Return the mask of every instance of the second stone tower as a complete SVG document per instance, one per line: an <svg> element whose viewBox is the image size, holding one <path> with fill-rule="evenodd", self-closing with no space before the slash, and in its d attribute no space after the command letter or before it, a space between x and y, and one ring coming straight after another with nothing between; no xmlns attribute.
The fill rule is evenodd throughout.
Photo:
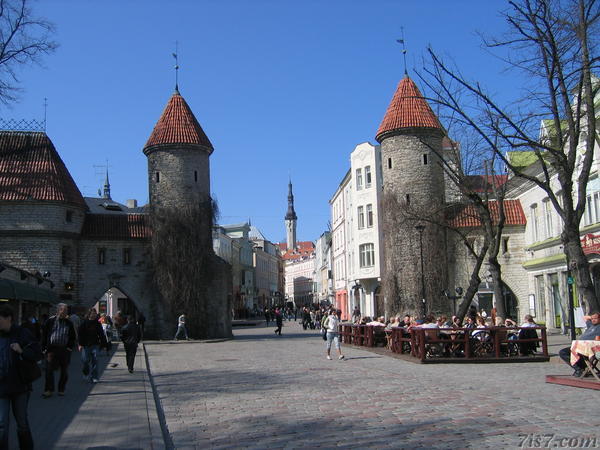
<svg viewBox="0 0 600 450"><path fill-rule="evenodd" d="M438 313L447 309L441 294L446 285L447 276L446 261L446 238L443 225L445 200L444 170L440 157L442 150L442 139L445 133L437 118L413 81L406 75L400 82L377 132L376 139L381 145L383 188L382 200L384 265L382 282L384 291L386 312L389 316L408 313L419 316L432 313Z"/></svg>

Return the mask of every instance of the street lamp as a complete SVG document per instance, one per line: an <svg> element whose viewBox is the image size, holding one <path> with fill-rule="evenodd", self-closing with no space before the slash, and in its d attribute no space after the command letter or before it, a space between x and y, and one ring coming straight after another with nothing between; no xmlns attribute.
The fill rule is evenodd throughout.
<svg viewBox="0 0 600 450"><path fill-rule="evenodd" d="M459 286L459 287L455 288L455 291L457 295L450 295L449 291L444 289L443 293L447 298L453 301L453 315L456 315L456 300L460 299L462 296L463 292L463 288Z"/></svg>
<svg viewBox="0 0 600 450"><path fill-rule="evenodd" d="M427 312L426 306L425 293L425 283L424 272L423 249L423 233L425 226L421 224L415 226L415 229L419 232L420 242L420 252L421 274L421 283L422 309L423 317L425 317Z"/></svg>

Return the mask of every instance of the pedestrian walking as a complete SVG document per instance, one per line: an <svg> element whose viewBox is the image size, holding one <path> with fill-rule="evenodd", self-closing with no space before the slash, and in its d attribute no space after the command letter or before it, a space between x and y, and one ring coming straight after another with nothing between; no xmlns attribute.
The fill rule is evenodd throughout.
<svg viewBox="0 0 600 450"><path fill-rule="evenodd" d="M98 355L100 348L104 348L107 344L106 336L102 326L98 320L98 316L96 311L93 307L88 313L81 325L78 331L78 338L79 348L83 365L82 370L84 380L89 381L93 383L97 383L99 378L98 371Z"/></svg>
<svg viewBox="0 0 600 450"><path fill-rule="evenodd" d="M144 333L145 321L146 320L144 314L140 311L138 311L137 316L137 323L140 329L140 334L141 336L140 341L143 340Z"/></svg>
<svg viewBox="0 0 600 450"><path fill-rule="evenodd" d="M283 323L283 319L281 310L278 308L276 308L275 313L275 319L277 328L275 330L275 334L279 334L280 337Z"/></svg>
<svg viewBox="0 0 600 450"><path fill-rule="evenodd" d="M60 367L60 377L58 383L58 395L63 397L68 379L68 367L70 363L71 354L76 341L74 327L72 323L67 317L67 305L60 302L57 306L57 314L51 317L46 321L42 336L42 350L46 356L45 387L43 397L47 398L52 396L55 388L54 377L54 370Z"/></svg>
<svg viewBox="0 0 600 450"><path fill-rule="evenodd" d="M28 420L28 404L32 386L31 381L20 376L17 367L20 359L28 361L30 365L35 364L43 357L39 344L29 330L21 327L13 323L14 313L10 307L3 305L0 309L0 449L8 449L10 414L11 407L16 424L18 440L20 449L34 449L34 444Z"/></svg>
<svg viewBox="0 0 600 450"><path fill-rule="evenodd" d="M190 340L189 339L186 327L186 319L185 314L181 314L178 319L178 327L176 333L174 337L174 340L178 340L179 335L182 333L184 334L186 340Z"/></svg>
<svg viewBox="0 0 600 450"><path fill-rule="evenodd" d="M121 329L121 338L125 348L127 365L129 373L133 373L134 369L134 363L138 345L142 337L141 332L141 328L135 322L135 318L131 315L127 317L127 324Z"/></svg>
<svg viewBox="0 0 600 450"><path fill-rule="evenodd" d="M340 317L341 311L337 310L327 316L327 317L324 321L324 325L327 331L326 354L327 359L331 360L330 352L332 343L334 344L337 350L338 354L338 359L343 361L344 357L341 351L341 345L339 337L339 333Z"/></svg>

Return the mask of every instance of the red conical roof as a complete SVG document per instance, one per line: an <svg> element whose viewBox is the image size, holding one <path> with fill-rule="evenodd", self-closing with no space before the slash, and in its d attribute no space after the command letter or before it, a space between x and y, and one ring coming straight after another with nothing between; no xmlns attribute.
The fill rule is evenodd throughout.
<svg viewBox="0 0 600 450"><path fill-rule="evenodd" d="M425 99L423 97L416 85L407 75L399 83L395 93L376 134L376 139L379 143L384 139L386 135L395 131L406 128L435 128L443 130L436 116Z"/></svg>
<svg viewBox="0 0 600 450"><path fill-rule="evenodd" d="M71 204L86 208L86 204L73 179L48 136L42 132L0 131L0 201L24 201L28 200L49 201Z"/></svg>
<svg viewBox="0 0 600 450"><path fill-rule="evenodd" d="M176 91L171 97L147 142L144 149L155 146L162 145L184 144L199 145L205 147L211 154L214 149L212 145L183 97Z"/></svg>

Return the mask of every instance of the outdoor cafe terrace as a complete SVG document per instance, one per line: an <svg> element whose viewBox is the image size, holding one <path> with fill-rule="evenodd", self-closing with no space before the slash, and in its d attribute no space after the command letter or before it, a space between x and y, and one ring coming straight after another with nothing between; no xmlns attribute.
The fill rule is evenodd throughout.
<svg viewBox="0 0 600 450"><path fill-rule="evenodd" d="M486 363L509 362L542 362L549 361L546 326L526 327L451 328L421 328L415 327L408 329L397 327L386 329L382 326L342 323L340 327L340 336L344 344L372 348L380 346L404 359L422 363Z"/></svg>

